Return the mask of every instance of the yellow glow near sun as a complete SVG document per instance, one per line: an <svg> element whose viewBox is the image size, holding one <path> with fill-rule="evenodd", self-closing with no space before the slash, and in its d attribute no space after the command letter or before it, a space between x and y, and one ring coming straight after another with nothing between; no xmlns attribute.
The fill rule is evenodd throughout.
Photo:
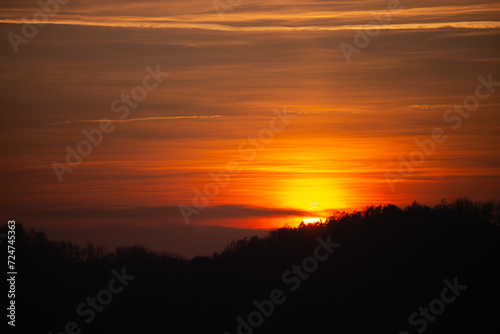
<svg viewBox="0 0 500 334"><path fill-rule="evenodd" d="M332 179L313 178L311 179L287 180L281 195L284 206L310 212L312 217L322 213L327 210L343 208L346 206L342 198L343 198L342 191L336 187Z"/></svg>
<svg viewBox="0 0 500 334"><path fill-rule="evenodd" d="M315 218L304 218L303 220L304 224L308 224L320 222L320 221L324 222L324 219L317 217Z"/></svg>

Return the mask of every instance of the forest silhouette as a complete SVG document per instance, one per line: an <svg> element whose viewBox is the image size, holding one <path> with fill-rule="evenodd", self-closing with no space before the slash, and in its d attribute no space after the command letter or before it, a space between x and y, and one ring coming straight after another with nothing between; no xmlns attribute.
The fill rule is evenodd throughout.
<svg viewBox="0 0 500 334"><path fill-rule="evenodd" d="M210 256L187 259L179 255L151 251L140 245L120 247L110 251L89 242L85 247L64 241L50 241L43 232L25 228L18 222L16 230L16 255L18 271L16 286L16 331L23 333L72 333L64 328L68 322L74 321L82 333L338 333L342 334L355 333L500 333L500 202L476 203L464 198L430 207L416 203L401 209L394 205L371 206L361 211L336 215L321 223L302 225L295 228L285 227L271 231L267 237L250 237L230 242L224 249ZM78 305L108 286L114 270L119 273L123 270L134 278L87 323L76 311ZM301 265L306 258L313 256L318 245L318 238L340 244L333 253L302 280L299 288L294 291L283 280L283 274L294 265ZM409 323L409 317L421 307L428 308L432 301L441 298L445 279L452 283L456 280L467 287L432 320L422 320L418 326ZM248 325L248 316L259 308L254 305L270 298L270 293L276 289L282 291L287 300L273 307L272 314L265 316L257 328ZM7 233L7 226L3 225L0 233ZM323 246L321 254L328 254ZM247 324L242 326L239 317Z"/></svg>

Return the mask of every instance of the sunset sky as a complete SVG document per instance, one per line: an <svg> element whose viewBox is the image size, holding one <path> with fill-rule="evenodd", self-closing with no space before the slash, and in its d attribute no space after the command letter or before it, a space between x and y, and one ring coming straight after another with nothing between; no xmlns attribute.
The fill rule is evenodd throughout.
<svg viewBox="0 0 500 334"><path fill-rule="evenodd" d="M367 205L393 203L403 207L417 201L428 205L463 196L479 201L500 198L500 84L491 92L483 86L481 94L491 93L468 118L451 122L444 119L447 110L475 93L481 77L500 83L500 2L491 1L401 1L399 8L388 11L389 1L303 1L287 0L267 1L233 0L232 10L219 15L211 0L167 1L130 1L60 0L58 12L30 38L13 47L8 33L23 37L25 22L41 9L36 0L1 1L0 6L1 63L0 100L2 116L1 209L3 221L14 218L36 228L71 228L109 224L151 226L186 225L178 205L193 206L194 188L201 190L213 181L210 174L225 171L227 163L237 161L240 169L200 213L191 216L190 225L217 225L242 228L272 228L295 223L306 217L325 217L337 211L360 209ZM85 138L81 131L99 128L101 119L110 119L115 127L60 183L52 167L53 162L65 163L67 144L74 149ZM428 140L437 127L449 136L408 175L391 189L385 173L398 173L400 156L407 160L417 147L415 140ZM170 73L124 118L112 110L112 102L142 83L148 68ZM289 117L286 126L251 155L246 141L268 127L272 118L285 110ZM368 28L373 36L347 60L339 45L355 45L355 36Z"/></svg>

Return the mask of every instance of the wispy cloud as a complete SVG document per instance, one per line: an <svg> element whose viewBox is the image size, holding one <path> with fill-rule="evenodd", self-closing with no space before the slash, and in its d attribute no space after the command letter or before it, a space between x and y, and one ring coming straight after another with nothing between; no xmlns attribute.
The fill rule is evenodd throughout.
<svg viewBox="0 0 500 334"><path fill-rule="evenodd" d="M438 104L440 105L411 105L406 108L409 110L429 110L444 109L452 107L452 105L444 105ZM498 103L495 103L491 104L484 104L481 106L486 107L493 107L500 106L500 104Z"/></svg>
<svg viewBox="0 0 500 334"><path fill-rule="evenodd" d="M170 219L167 223L174 224L181 220L177 206L138 207L129 206L125 207L115 206L116 207L94 208L84 208L62 209L55 210L53 209L37 209L24 211L20 214L30 217L44 217L87 218L93 219L102 218L112 218L161 219ZM235 218L277 217L288 216L297 216L306 215L309 213L303 210L284 208L275 208L261 207L249 205L228 205L210 207L206 209L205 217L216 219Z"/></svg>
<svg viewBox="0 0 500 334"><path fill-rule="evenodd" d="M135 18L132 20L119 20L115 19L105 20L54 20L46 24L59 25L105 27L148 29L195 29L213 31L242 32L286 32L309 31L338 31L361 30L368 30L373 29L373 25L367 24L341 25L331 25L327 26L317 25L287 26L234 26L221 24L207 23L201 23L161 22L155 22L150 18ZM376 26L382 30L421 30L455 28L460 29L500 29L500 21L461 21L457 22L419 23L388 24ZM13 24L24 24L25 22L20 19L1 19L0 23Z"/></svg>
<svg viewBox="0 0 500 334"><path fill-rule="evenodd" d="M58 125L78 123L98 123L103 121L116 123L133 122L151 121L164 120L168 120L191 119L203 119L226 118L237 118L238 116L209 115L208 115L194 115L190 116L165 116L138 118L119 120L100 119L92 120L84 120L66 121L49 124L52 125Z"/></svg>

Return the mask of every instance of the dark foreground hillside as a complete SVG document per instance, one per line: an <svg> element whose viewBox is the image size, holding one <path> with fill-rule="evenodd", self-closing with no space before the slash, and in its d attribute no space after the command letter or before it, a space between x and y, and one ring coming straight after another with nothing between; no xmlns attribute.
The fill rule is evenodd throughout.
<svg viewBox="0 0 500 334"><path fill-rule="evenodd" d="M273 231L268 237L235 241L223 251L212 256L187 260L175 256L150 252L140 246L121 248L109 253L91 244L83 249L69 243L47 241L43 233L23 230L21 225L17 225L16 256L18 271L16 286L16 331L22 333L272 333L469 333L500 333L500 206L494 203L474 204L466 199L430 208L416 204L401 210L395 206L371 207L364 211L330 219L327 223ZM1 245L4 254L6 246L4 238ZM5 225L0 233L7 233Z"/></svg>

